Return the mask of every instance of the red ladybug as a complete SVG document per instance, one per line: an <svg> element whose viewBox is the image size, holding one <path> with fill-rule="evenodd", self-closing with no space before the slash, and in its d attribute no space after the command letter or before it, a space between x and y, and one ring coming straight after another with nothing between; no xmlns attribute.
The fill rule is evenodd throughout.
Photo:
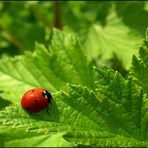
<svg viewBox="0 0 148 148"><path fill-rule="evenodd" d="M21 101L21 105L22 107L30 112L39 112L48 107L48 106L51 102L52 97L50 93L46 90L41 88L34 88L36 89L32 89L26 92L23 96Z"/></svg>

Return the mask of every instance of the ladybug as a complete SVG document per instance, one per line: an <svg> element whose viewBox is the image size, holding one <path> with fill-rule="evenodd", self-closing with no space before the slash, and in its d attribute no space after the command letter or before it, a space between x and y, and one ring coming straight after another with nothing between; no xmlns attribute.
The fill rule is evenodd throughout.
<svg viewBox="0 0 148 148"><path fill-rule="evenodd" d="M36 88L32 89L26 92L22 97L21 104L22 108L23 108L28 111L31 112L39 112L46 108L48 108L48 107L51 102L52 97L50 93L46 90L42 88Z"/></svg>

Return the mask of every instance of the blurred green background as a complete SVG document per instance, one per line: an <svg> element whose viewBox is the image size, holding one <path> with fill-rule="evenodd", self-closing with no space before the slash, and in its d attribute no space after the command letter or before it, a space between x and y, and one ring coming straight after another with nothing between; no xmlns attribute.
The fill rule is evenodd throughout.
<svg viewBox="0 0 148 148"><path fill-rule="evenodd" d="M113 2L77 1L79 2L74 1L60 2L62 1L40 2L36 1L16 2L2 2L1 0L0 5L0 57L8 55L11 56L22 54L26 51L30 50L30 52L34 50L35 41L42 43L48 48L51 39L52 33L52 28L57 28L61 30L67 29L76 33L82 44L84 48L87 58L95 64L100 65L104 63L110 66L114 69L120 71L124 75L130 66L132 55L138 53L138 47L142 44L142 39L145 34L146 29L148 25L148 2Z"/></svg>

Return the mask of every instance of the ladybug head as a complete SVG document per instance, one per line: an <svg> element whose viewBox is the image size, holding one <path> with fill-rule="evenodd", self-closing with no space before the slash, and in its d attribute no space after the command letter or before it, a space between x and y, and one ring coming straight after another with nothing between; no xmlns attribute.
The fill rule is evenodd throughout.
<svg viewBox="0 0 148 148"><path fill-rule="evenodd" d="M47 99L50 104L52 97L52 95L46 90L44 90L42 93L43 96Z"/></svg>

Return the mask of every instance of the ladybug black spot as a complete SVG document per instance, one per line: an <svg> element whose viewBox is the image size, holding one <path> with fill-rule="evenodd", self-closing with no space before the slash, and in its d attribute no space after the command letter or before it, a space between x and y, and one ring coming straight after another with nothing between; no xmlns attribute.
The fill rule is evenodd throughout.
<svg viewBox="0 0 148 148"><path fill-rule="evenodd" d="M31 91L34 92L34 89Z"/></svg>

